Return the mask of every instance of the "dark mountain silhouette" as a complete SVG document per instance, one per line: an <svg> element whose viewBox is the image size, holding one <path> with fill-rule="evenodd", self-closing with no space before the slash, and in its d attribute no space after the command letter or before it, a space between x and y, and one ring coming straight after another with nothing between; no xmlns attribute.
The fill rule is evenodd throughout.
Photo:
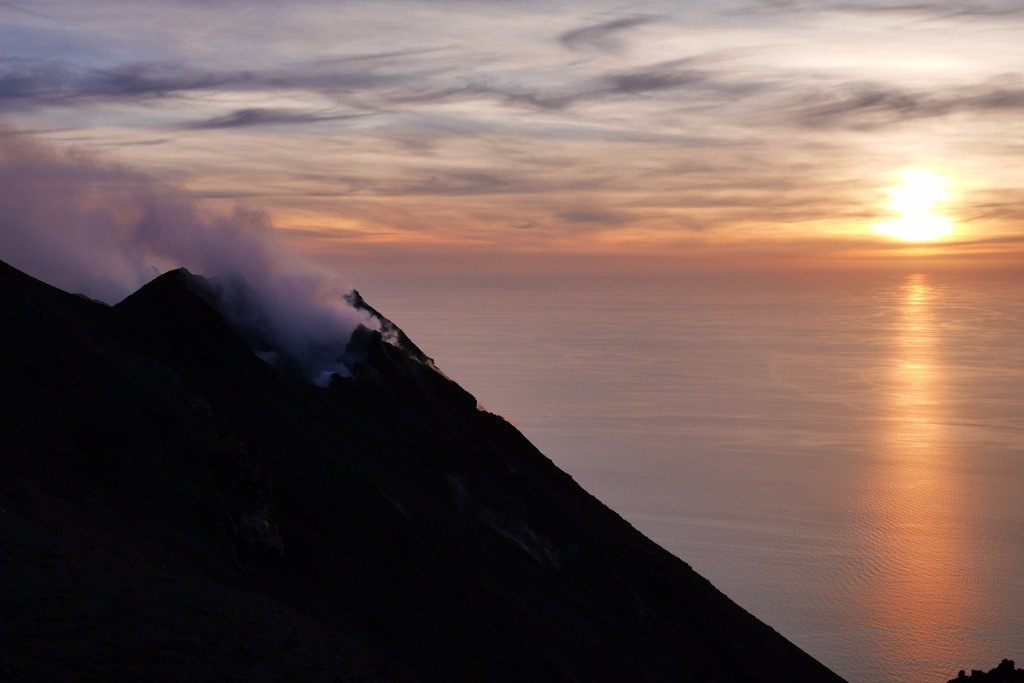
<svg viewBox="0 0 1024 683"><path fill-rule="evenodd" d="M113 308L59 291L0 263L0 369L4 404L0 441L0 679L126 680L837 681L841 679L742 609L579 487L502 418L479 410L474 398L445 376L393 323L354 334L351 352L361 359L352 379L336 379L327 389L309 385L261 361L204 297L204 281L181 270L164 274Z"/></svg>

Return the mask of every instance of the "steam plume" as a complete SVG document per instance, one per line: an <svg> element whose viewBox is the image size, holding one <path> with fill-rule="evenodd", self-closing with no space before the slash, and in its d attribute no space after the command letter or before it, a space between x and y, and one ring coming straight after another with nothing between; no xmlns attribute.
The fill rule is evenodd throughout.
<svg viewBox="0 0 1024 683"><path fill-rule="evenodd" d="M347 374L341 355L358 324L378 327L367 312L353 308L342 297L351 290L340 278L286 250L265 214L238 208L231 214L204 212L185 190L129 168L108 163L80 151L56 150L14 130L0 128L0 247L0 257L13 266L62 289L114 303L165 270L183 266L196 273L226 276L214 281L218 306L230 321L250 327L259 326L262 339L279 355L287 356L309 381L325 383L332 373ZM257 289L240 285L251 282Z"/></svg>

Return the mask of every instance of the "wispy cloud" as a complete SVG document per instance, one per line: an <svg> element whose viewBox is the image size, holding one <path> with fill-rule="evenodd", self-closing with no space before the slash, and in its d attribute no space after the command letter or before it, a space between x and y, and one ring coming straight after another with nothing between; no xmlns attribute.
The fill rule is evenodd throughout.
<svg viewBox="0 0 1024 683"><path fill-rule="evenodd" d="M1024 85L1011 78L1009 83L993 83L967 87L928 91L903 89L877 84L848 84L835 89L805 95L795 107L794 116L800 124L813 127L870 130L912 122L917 120L969 113L982 114L1018 114L1024 111Z"/></svg>
<svg viewBox="0 0 1024 683"><path fill-rule="evenodd" d="M642 16L623 17L581 27L562 33L557 39L566 47L574 50L585 49L596 49L610 53L618 52L621 47L620 34L630 29L659 21L660 17L640 15Z"/></svg>
<svg viewBox="0 0 1024 683"><path fill-rule="evenodd" d="M72 106L86 100L112 99L117 100L162 97L193 91L236 88L244 84L252 86L252 76L244 73L230 74L195 71L179 66L136 64L109 69L83 69L67 63L20 60L8 60L0 66L0 101L10 106Z"/></svg>
<svg viewBox="0 0 1024 683"><path fill-rule="evenodd" d="M188 95L192 93L245 92L267 92L301 90L329 95L340 95L359 91L410 86L424 78L424 68L413 63L398 65L394 59L407 55L392 52L380 54L285 65L274 69L256 70L231 70L201 69L181 64L132 63L103 69L88 68L65 62L0 58L0 101L14 106L75 106L84 101L126 101Z"/></svg>
<svg viewBox="0 0 1024 683"><path fill-rule="evenodd" d="M610 85L606 93L623 94L636 94L677 89L691 86L708 81L710 77L708 72L686 67L675 61L663 64L655 65L609 75L604 80Z"/></svg>
<svg viewBox="0 0 1024 683"><path fill-rule="evenodd" d="M947 18L968 17L1000 17L1024 15L1024 9L1018 2L985 2L955 1L957 2L923 2L896 4L861 2L837 2L829 6L835 10L854 13L897 13L929 17Z"/></svg>
<svg viewBox="0 0 1024 683"><path fill-rule="evenodd" d="M620 211L610 211L592 207L577 207L558 211L556 215L561 219L572 224L597 225L620 225L626 223L629 219L628 214Z"/></svg>
<svg viewBox="0 0 1024 683"><path fill-rule="evenodd" d="M582 76L571 85L555 89L532 89L520 87L500 86L484 82L472 82L462 86L439 90L399 93L388 97L388 101L394 104L426 105L446 102L488 100L504 105L556 112L566 110L578 105L619 97L639 96L680 90L729 92L729 97L737 97L761 87L756 83L727 84L718 80L716 72L696 67L703 59L690 57L683 59L644 65L634 68Z"/></svg>
<svg viewBox="0 0 1024 683"><path fill-rule="evenodd" d="M233 111L227 115L214 117L206 120L187 123L183 127L196 130L209 129L240 128L273 125L292 125L318 123L358 118L363 114L346 114L275 109L246 108Z"/></svg>
<svg viewBox="0 0 1024 683"><path fill-rule="evenodd" d="M984 3L970 0L892 3L888 2L850 2L841 0L821 2L809 0L760 0L741 11L756 13L805 13L838 12L867 15L900 15L912 18L946 19L955 18L993 18L1019 16L1024 16L1024 7L1013 0L991 0Z"/></svg>

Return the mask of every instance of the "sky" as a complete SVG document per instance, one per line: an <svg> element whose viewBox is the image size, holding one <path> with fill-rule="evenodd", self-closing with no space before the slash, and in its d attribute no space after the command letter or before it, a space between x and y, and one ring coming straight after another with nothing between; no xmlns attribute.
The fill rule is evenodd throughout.
<svg viewBox="0 0 1024 683"><path fill-rule="evenodd" d="M601 260L847 262L930 257L1019 264L1024 243L1024 81L1019 44L1024 32L1024 6L1017 0L697 0L686 2L396 0L282 3L259 0L0 1L0 136L30 140L29 146L139 176L189 195L201 212L259 212L290 246L327 263L489 262L586 256ZM918 215L946 227L922 242L885 227ZM925 199L909 179L926 178Z"/></svg>

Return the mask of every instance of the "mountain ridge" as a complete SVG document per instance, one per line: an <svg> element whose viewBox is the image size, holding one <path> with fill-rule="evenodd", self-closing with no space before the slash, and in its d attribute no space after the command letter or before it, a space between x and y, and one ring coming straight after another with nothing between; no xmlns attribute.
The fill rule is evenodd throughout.
<svg viewBox="0 0 1024 683"><path fill-rule="evenodd" d="M162 275L112 308L60 292L2 264L0 312L6 325L0 362L7 401L19 406L4 415L0 529L11 542L1 558L10 578L0 597L21 607L19 620L1 628L0 665L15 676L39 677L79 641L105 653L118 638L140 641L139 651L90 660L98 677L145 671L174 677L281 677L297 680L364 678L375 680L742 680L771 673L774 680L825 681L841 679L726 598L685 564L650 541L576 484L502 418L478 409L475 398L434 368L394 323L353 335L360 348L352 377L317 388L264 363L180 271ZM97 594L109 596L76 616L81 622L105 625L86 639L59 629L62 598L81 589L71 573L43 560L56 551L71 567L109 564L123 580L107 586L101 572L93 572ZM206 630L232 634L228 648L206 643L206 654L182 664L184 619L174 604L204 606L213 594L249 618L242 624L208 609L201 620ZM140 629L128 633L112 613L139 614L146 595L153 596L151 622L169 645L166 652ZM34 601L17 590L35 580L20 568L27 556L42 567ZM265 656L244 647L249 641L264 644ZM164 572L181 590L168 593ZM134 598L118 587L136 586Z"/></svg>

